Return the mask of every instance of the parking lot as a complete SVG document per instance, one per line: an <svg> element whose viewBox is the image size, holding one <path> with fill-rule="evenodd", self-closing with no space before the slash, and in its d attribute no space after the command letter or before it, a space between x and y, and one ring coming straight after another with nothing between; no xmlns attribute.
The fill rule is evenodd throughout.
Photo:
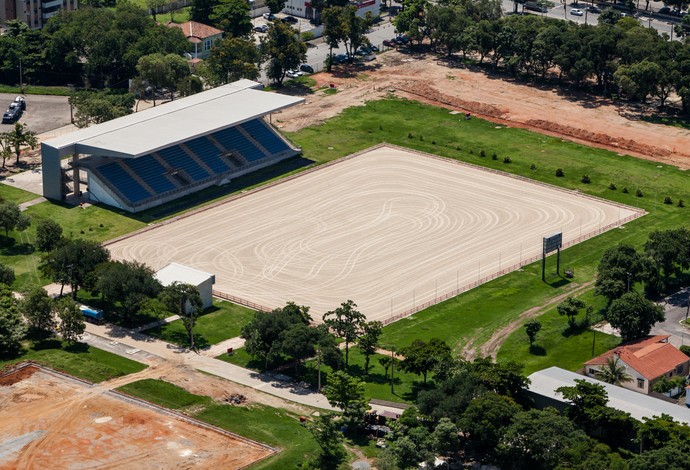
<svg viewBox="0 0 690 470"><path fill-rule="evenodd" d="M70 124L70 108L67 96L29 95L24 95L27 107L19 121L20 122L26 124L29 129L39 134ZM17 95L2 93L0 96L0 112L4 112ZM0 124L0 132L5 132L11 129L14 124Z"/></svg>

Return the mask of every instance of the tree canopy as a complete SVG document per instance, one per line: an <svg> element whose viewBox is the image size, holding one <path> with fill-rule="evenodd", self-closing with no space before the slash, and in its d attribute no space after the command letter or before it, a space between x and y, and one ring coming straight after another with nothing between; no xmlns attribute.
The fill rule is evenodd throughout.
<svg viewBox="0 0 690 470"><path fill-rule="evenodd" d="M664 311L662 307L646 299L636 292L629 292L618 299L612 302L607 314L607 319L612 326L620 331L622 340L627 341L648 335L651 330L652 326L658 322L664 321L665 317Z"/></svg>

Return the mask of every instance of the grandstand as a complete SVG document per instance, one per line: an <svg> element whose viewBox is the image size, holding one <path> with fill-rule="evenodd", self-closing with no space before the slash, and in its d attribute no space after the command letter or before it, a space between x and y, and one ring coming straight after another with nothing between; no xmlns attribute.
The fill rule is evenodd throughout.
<svg viewBox="0 0 690 470"><path fill-rule="evenodd" d="M264 120L264 116L305 101L301 98L260 91L261 84L247 80L242 80L217 88L59 137L42 143L43 179L43 195L49 199L62 200L75 196L117 207L132 212L138 212L214 185L223 184L234 178L299 154L300 150L280 135ZM71 159L66 169L61 166L61 160L70 155ZM82 192L83 181L87 185Z"/></svg>

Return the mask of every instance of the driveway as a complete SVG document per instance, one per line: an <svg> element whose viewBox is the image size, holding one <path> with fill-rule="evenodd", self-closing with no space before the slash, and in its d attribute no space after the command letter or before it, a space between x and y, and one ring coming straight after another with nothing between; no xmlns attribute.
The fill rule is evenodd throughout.
<svg viewBox="0 0 690 470"><path fill-rule="evenodd" d="M690 328L681 325L680 321L688 318L688 304L690 297L690 287L687 287L664 299L661 304L665 310L666 320L662 323L657 323L650 333L658 335L672 335L669 339L670 343L677 347L684 345L686 341L690 346Z"/></svg>

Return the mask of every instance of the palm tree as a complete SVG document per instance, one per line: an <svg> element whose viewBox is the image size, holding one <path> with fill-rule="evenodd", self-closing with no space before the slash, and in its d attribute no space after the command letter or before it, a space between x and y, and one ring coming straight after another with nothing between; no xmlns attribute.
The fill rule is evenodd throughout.
<svg viewBox="0 0 690 470"><path fill-rule="evenodd" d="M619 364L619 360L617 356L614 355L608 359L606 364L601 369L594 374L596 378L607 383L615 385L620 385L625 382L631 381L632 377L626 371L626 366Z"/></svg>

